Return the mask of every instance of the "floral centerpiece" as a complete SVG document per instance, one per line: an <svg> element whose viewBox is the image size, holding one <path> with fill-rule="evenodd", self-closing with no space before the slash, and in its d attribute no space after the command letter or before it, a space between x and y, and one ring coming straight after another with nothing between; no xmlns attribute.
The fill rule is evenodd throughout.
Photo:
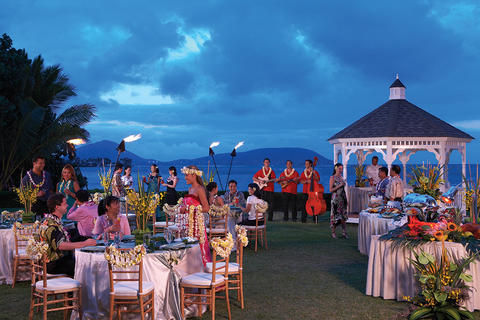
<svg viewBox="0 0 480 320"><path fill-rule="evenodd" d="M470 218L470 222L477 223L479 222L478 212L478 208L480 204L480 179L478 173L478 164L477 167L477 172L476 179L467 179L464 175L463 177L464 187L465 185L464 194L464 198L465 204Z"/></svg>
<svg viewBox="0 0 480 320"><path fill-rule="evenodd" d="M25 211L22 215L22 222L32 222L34 215L32 211L32 206L37 200L37 196L39 189L38 187L33 187L29 184L20 184L20 187L14 189L17 194L20 203L24 204Z"/></svg>
<svg viewBox="0 0 480 320"><path fill-rule="evenodd" d="M355 166L355 177L356 175L355 186L358 187L365 187L366 185L365 178L364 180L365 170L365 166L363 165L357 164L359 165Z"/></svg>
<svg viewBox="0 0 480 320"><path fill-rule="evenodd" d="M148 227L148 223L150 219L155 213L156 215L156 210L159 205L164 194L149 193L145 191L140 177L137 177L138 185L138 192L132 189L127 189L127 193L126 198L129 206L134 210L136 218L136 224L137 228L134 232L139 240L143 240L143 234L150 232L150 230Z"/></svg>
<svg viewBox="0 0 480 320"><path fill-rule="evenodd" d="M440 259L435 258L434 256L426 252L422 251L418 253L414 251L414 259L410 259L410 261L416 269L416 274L420 287L419 293L414 297L404 297L404 299L414 304L417 308L411 312L408 318L409 320L428 319L474 319L472 313L460 307L460 304L467 299L470 288L466 283L472 281L472 276L465 272L468 267L475 259L477 255L471 255L461 260L452 262L449 258L442 237L442 254Z"/></svg>
<svg viewBox="0 0 480 320"><path fill-rule="evenodd" d="M408 176L412 179L408 182L412 186L415 193L431 195L434 199L439 199L441 193L439 189L440 185L444 183L444 180L442 179L443 173L443 166L433 166L427 164L427 166L417 166L412 169L412 173Z"/></svg>
<svg viewBox="0 0 480 320"><path fill-rule="evenodd" d="M112 180L113 178L111 164L108 169L107 171L104 163L102 160L102 167L99 171L98 174L100 181L101 186L104 188L104 194L108 194L110 189Z"/></svg>

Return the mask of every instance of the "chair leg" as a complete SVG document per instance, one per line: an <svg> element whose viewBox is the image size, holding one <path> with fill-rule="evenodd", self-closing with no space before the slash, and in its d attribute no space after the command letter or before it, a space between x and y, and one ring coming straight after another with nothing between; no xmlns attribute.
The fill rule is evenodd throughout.
<svg viewBox="0 0 480 320"><path fill-rule="evenodd" d="M154 310L155 309L154 292L150 293L152 294L151 303L151 319L153 320L155 319L155 315Z"/></svg>
<svg viewBox="0 0 480 320"><path fill-rule="evenodd" d="M83 318L83 310L81 309L82 303L81 288L79 288L77 292L77 311L79 315L79 319L82 320Z"/></svg>
<svg viewBox="0 0 480 320"><path fill-rule="evenodd" d="M14 258L13 275L12 284L12 288L14 288L16 281L17 275L18 259L16 258Z"/></svg>
<svg viewBox="0 0 480 320"><path fill-rule="evenodd" d="M33 318L33 312L34 306L33 308L36 299L33 296L33 289L32 291L31 300L29 314L29 320L32 320Z"/></svg>
<svg viewBox="0 0 480 320"><path fill-rule="evenodd" d="M145 318L144 301L144 297L142 296L140 296L140 302L139 300L140 308L141 320L144 320Z"/></svg>
<svg viewBox="0 0 480 320"><path fill-rule="evenodd" d="M180 289L181 308L181 313L182 319L185 319L185 315L184 306L185 302L184 300L185 298L184 293L184 289L182 286Z"/></svg>
<svg viewBox="0 0 480 320"><path fill-rule="evenodd" d="M255 252L257 252L258 244L258 230L256 230L255 233Z"/></svg>
<svg viewBox="0 0 480 320"><path fill-rule="evenodd" d="M268 245L267 236L266 228L264 231L264 235L265 239L264 242L265 240L265 249L269 250L268 249Z"/></svg>
<svg viewBox="0 0 480 320"><path fill-rule="evenodd" d="M244 300L243 283L243 274L241 271L239 274L239 289L240 295L241 309L244 309Z"/></svg>
<svg viewBox="0 0 480 320"><path fill-rule="evenodd" d="M211 301L210 301L212 316L212 320L215 320L215 302L216 297L215 288L212 288L211 293Z"/></svg>
<svg viewBox="0 0 480 320"><path fill-rule="evenodd" d="M110 306L109 319L112 320L113 320L114 308L114 296L110 294Z"/></svg>
<svg viewBox="0 0 480 320"><path fill-rule="evenodd" d="M231 318L231 312L230 305L229 294L228 281L226 284L225 293L225 297L227 306L228 318L230 320Z"/></svg>
<svg viewBox="0 0 480 320"><path fill-rule="evenodd" d="M68 303L66 299L68 298L68 293L64 293L63 295L64 303L63 302L64 307L67 307L68 305ZM66 310L63 310L64 316L64 320L68 320L67 319L68 310L64 309Z"/></svg>
<svg viewBox="0 0 480 320"><path fill-rule="evenodd" d="M44 291L43 296L43 320L47 320L47 296L46 291Z"/></svg>

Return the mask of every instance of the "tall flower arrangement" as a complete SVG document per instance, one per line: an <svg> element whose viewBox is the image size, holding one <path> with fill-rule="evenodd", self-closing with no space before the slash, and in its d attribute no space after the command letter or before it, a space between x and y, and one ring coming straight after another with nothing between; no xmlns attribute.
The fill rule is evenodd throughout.
<svg viewBox="0 0 480 320"><path fill-rule="evenodd" d="M104 188L104 194L108 194L111 185L112 177L112 171L111 164L108 169L109 170L106 169L104 161L102 161L102 168L99 170L98 174L100 181L101 186Z"/></svg>
<svg viewBox="0 0 480 320"><path fill-rule="evenodd" d="M139 176L137 176L138 192L132 189L127 189L127 199L129 206L131 206L135 212L137 229L141 231L149 231L147 224L152 215L156 213L156 210L160 203L164 195L163 193L159 194L153 193L147 193L144 188L142 181Z"/></svg>
<svg viewBox="0 0 480 320"><path fill-rule="evenodd" d="M361 187L365 187L365 182L364 178L365 172L365 166L358 164L359 165L355 166L356 186Z"/></svg>
<svg viewBox="0 0 480 320"><path fill-rule="evenodd" d="M472 255L460 261L450 261L443 240L442 243L442 254L439 260L432 255L423 251L419 253L414 251L414 259L409 259L416 270L416 276L420 285L420 291L414 298L404 297L404 299L413 303L417 308L409 316L408 320L427 319L474 319L472 314L468 311L460 307L461 303L468 298L468 292L470 288L466 283L472 281L472 276L465 272L468 267L475 259L478 255Z"/></svg>
<svg viewBox="0 0 480 320"><path fill-rule="evenodd" d="M464 193L464 198L467 210L469 211L470 217L470 221L474 223L478 223L479 219L477 210L480 204L480 179L478 173L478 164L477 167L476 179L472 178L470 173L470 178L463 176L463 181L465 186ZM473 200L476 199L476 201Z"/></svg>
<svg viewBox="0 0 480 320"><path fill-rule="evenodd" d="M37 196L39 189L38 187L33 187L29 184L23 184L21 183L19 188L14 189L17 194L20 204L21 202L24 206L25 210L24 214L21 215L26 218L27 216L32 217L33 215L32 210L32 206L37 200Z"/></svg>
<svg viewBox="0 0 480 320"><path fill-rule="evenodd" d="M408 182L413 188L416 193L429 195L436 199L438 199L441 194L440 189L439 191L440 185L444 183L443 177L443 166L435 166L426 164L428 165L417 166L412 169L412 173L408 176L412 179Z"/></svg>

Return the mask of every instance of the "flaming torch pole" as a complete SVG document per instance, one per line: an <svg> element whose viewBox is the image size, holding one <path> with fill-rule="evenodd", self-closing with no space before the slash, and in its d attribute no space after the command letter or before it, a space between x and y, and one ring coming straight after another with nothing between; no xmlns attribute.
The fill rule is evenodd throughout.
<svg viewBox="0 0 480 320"><path fill-rule="evenodd" d="M212 158L218 178L219 183L222 188L222 191L224 191L223 187L216 163L214 156L215 154L212 148L213 148L219 145L221 143L219 142L212 142L209 148L209 154Z"/></svg>
<svg viewBox="0 0 480 320"><path fill-rule="evenodd" d="M231 153L231 159L228 174L225 189L227 189L228 185L228 183L231 171L233 160L233 158L237 156L236 150L243 145L244 145L244 141L241 141L236 145Z"/></svg>
<svg viewBox="0 0 480 320"><path fill-rule="evenodd" d="M116 149L118 152L114 167L115 168L119 160L121 153L125 152L125 143L128 142L132 142L138 140L142 137L141 134L136 134L138 135L131 135L123 139L117 147ZM107 191L107 193L110 189L112 182L113 179L111 175L109 185ZM110 174L113 175L113 172Z"/></svg>

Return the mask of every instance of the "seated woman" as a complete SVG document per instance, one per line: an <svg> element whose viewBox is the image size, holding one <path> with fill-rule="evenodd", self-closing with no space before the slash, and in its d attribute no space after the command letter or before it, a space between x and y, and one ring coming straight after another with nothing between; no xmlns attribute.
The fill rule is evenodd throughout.
<svg viewBox="0 0 480 320"><path fill-rule="evenodd" d="M75 262L72 252L75 249L95 245L96 241L93 239L89 239L79 242L70 242L69 236L67 232L64 228L61 222L61 218L67 211L67 204L65 195L61 193L52 194L48 199L47 204L50 214L47 215L43 221L40 230L40 237L44 239L48 245L47 256L48 261L47 266L47 272L51 274L66 274L72 277L74 276Z"/></svg>
<svg viewBox="0 0 480 320"><path fill-rule="evenodd" d="M120 206L120 202L118 198L113 196L107 196L106 198L101 200L98 206L98 218L95 225L94 229L92 233L95 235L100 235L99 240L105 232L111 234L116 232L120 232L121 237L122 236L131 234L130 228L127 217L124 215L119 214Z"/></svg>
<svg viewBox="0 0 480 320"><path fill-rule="evenodd" d="M72 220L78 222L77 227L80 235L86 237L91 237L95 225L95 221L98 216L98 206L92 201L90 201L90 196L87 190L79 190L76 194L77 200L69 211L67 215L67 219Z"/></svg>
<svg viewBox="0 0 480 320"><path fill-rule="evenodd" d="M241 222L242 225L256 226L256 204L264 202L261 199L261 194L259 190L259 186L255 183L250 183L248 186L249 198L248 196L247 201L246 208L242 208L242 212L248 212L248 219ZM259 225L263 225L264 221L263 220L258 222ZM259 217L263 219L263 213L259 213Z"/></svg>
<svg viewBox="0 0 480 320"><path fill-rule="evenodd" d="M218 186L216 182L211 182L207 184L206 188L207 194L207 198L209 205L222 206L224 205L224 201L221 196L220 198L218 195Z"/></svg>

